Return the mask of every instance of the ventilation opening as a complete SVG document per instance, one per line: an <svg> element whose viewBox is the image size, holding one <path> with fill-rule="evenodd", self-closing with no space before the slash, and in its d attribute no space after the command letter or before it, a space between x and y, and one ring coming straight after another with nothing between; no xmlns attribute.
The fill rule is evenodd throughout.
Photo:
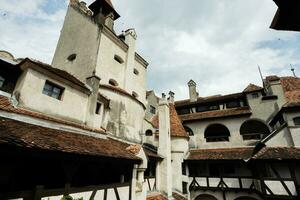
<svg viewBox="0 0 300 200"><path fill-rule="evenodd" d="M133 71L135 75L139 75L139 71L137 69L133 69L135 70Z"/></svg>
<svg viewBox="0 0 300 200"><path fill-rule="evenodd" d="M138 94L136 92L132 92L132 96L136 98L138 98Z"/></svg>
<svg viewBox="0 0 300 200"><path fill-rule="evenodd" d="M109 82L110 85L117 87L118 85L117 81L113 80L115 79L110 79Z"/></svg>
<svg viewBox="0 0 300 200"><path fill-rule="evenodd" d="M76 59L77 55L76 54L72 54L68 56L67 60L70 61L74 61Z"/></svg>
<svg viewBox="0 0 300 200"><path fill-rule="evenodd" d="M125 62L124 61L120 56L116 55L115 54L114 58L117 62L121 64Z"/></svg>

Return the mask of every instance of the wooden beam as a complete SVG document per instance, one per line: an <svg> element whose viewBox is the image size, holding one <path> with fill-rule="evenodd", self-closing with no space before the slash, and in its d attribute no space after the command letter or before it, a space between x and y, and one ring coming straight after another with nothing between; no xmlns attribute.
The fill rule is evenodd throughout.
<svg viewBox="0 0 300 200"><path fill-rule="evenodd" d="M272 165L270 163L270 167L271 169L279 180L287 192L289 196L293 196L289 189L285 183L282 179L280 175Z"/></svg>

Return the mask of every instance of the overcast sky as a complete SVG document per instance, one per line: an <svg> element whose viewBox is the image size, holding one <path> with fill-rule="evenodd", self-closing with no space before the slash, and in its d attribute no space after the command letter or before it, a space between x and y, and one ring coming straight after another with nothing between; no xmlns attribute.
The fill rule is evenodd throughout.
<svg viewBox="0 0 300 200"><path fill-rule="evenodd" d="M251 82L261 84L257 66L260 65L264 75L276 74L281 75L291 75L290 64L295 67L296 73L300 74L300 44L300 33L292 32L276 31L269 29L270 24L277 8L272 0L150 0L113 0L113 4L121 16L116 22L116 32L119 33L123 30L134 27L138 33L137 50L150 64L148 68L148 89L154 89L157 94L171 90L175 92L176 100L188 97L187 83L191 78L196 82L200 96L238 92L242 90ZM11 52L17 57L32 57L51 64L51 62L67 8L67 0L0 0L0 48ZM94 0L88 0L88 4Z"/></svg>

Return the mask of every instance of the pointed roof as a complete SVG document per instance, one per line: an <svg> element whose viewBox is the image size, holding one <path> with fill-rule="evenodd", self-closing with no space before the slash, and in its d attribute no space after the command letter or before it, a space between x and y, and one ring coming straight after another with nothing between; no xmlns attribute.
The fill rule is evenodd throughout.
<svg viewBox="0 0 300 200"><path fill-rule="evenodd" d="M263 90L263 88L254 84L250 83L244 90L244 91L242 92L247 93L255 92Z"/></svg>
<svg viewBox="0 0 300 200"><path fill-rule="evenodd" d="M185 130L182 124L181 120L178 115L176 111L175 107L173 103L169 103L170 116L170 120L171 136L174 137L189 137L187 132ZM151 120L151 124L156 128L159 128L159 115L157 114L153 116Z"/></svg>
<svg viewBox="0 0 300 200"><path fill-rule="evenodd" d="M112 0L95 0L89 7L89 9L93 11L94 15L97 15L99 12L101 7L103 7L105 9L112 11L114 15L114 20L118 19L120 16L115 9L111 1Z"/></svg>

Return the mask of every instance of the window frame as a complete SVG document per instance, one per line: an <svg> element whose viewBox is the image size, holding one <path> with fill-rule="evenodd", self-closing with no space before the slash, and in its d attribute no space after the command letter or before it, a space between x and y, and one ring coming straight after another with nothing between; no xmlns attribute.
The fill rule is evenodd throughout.
<svg viewBox="0 0 300 200"><path fill-rule="evenodd" d="M6 80L3 76L0 75L0 88L2 88L3 87Z"/></svg>
<svg viewBox="0 0 300 200"><path fill-rule="evenodd" d="M51 97L58 100L62 100L62 98L65 88L48 80L46 80L43 87L42 94L43 94L47 96ZM60 90L59 91L59 93L55 92L56 89ZM47 89L46 91L46 86L51 86ZM57 93L58 95L58 96L56 95Z"/></svg>

